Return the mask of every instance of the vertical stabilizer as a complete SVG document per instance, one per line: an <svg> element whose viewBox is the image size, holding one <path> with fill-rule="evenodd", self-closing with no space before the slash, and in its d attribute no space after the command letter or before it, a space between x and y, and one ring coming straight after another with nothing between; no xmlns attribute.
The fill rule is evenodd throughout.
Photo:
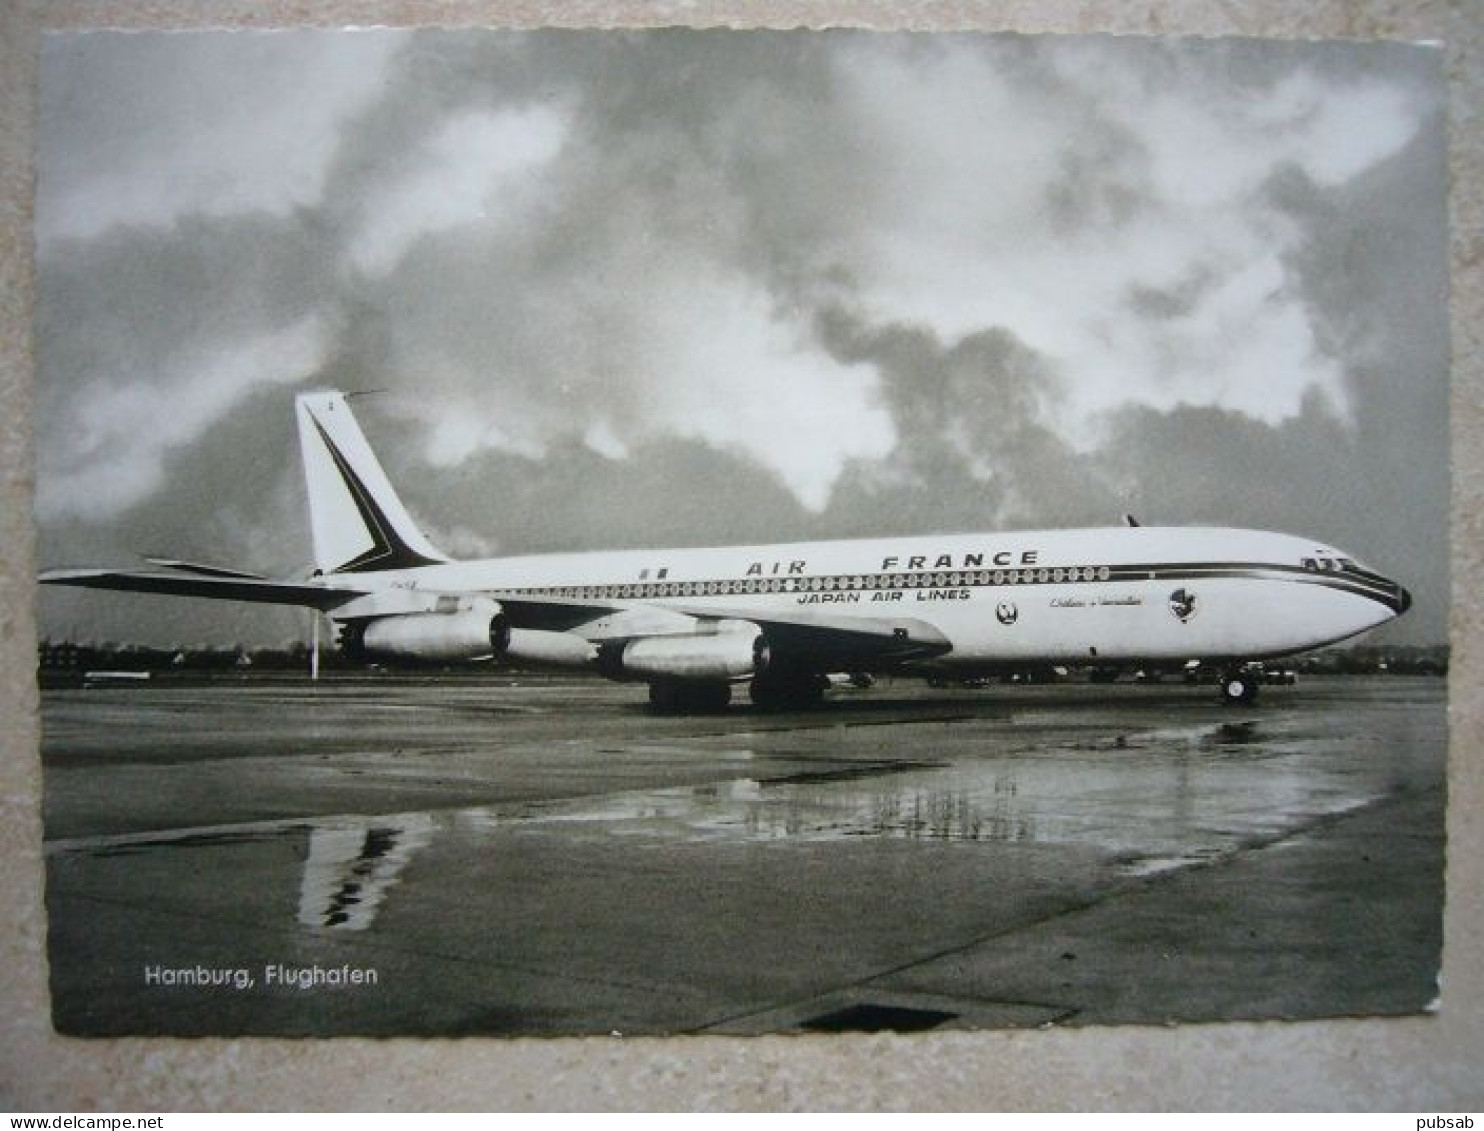
<svg viewBox="0 0 1484 1131"><path fill-rule="evenodd" d="M306 481L316 569L325 573L404 569L448 560L425 539L412 521L357 424L341 392L302 393L296 400L298 428Z"/></svg>

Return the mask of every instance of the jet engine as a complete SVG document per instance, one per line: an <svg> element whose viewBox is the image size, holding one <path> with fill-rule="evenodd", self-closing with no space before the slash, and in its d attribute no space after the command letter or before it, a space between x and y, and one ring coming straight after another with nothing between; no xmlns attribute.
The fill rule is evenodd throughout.
<svg viewBox="0 0 1484 1131"><path fill-rule="evenodd" d="M468 661L491 656L495 650L492 638L494 626L498 619L498 605L492 608L478 606L447 613L434 612L405 614L382 617L368 622L358 633L359 650L366 658L439 662ZM347 639L351 633L344 633L342 639Z"/></svg>
<svg viewBox="0 0 1484 1131"><path fill-rule="evenodd" d="M624 680L729 680L753 676L767 668L770 657L766 638L756 625L745 621L721 621L709 632L656 636L630 641L620 646L604 648L600 658L600 669L608 678Z"/></svg>
<svg viewBox="0 0 1484 1131"><path fill-rule="evenodd" d="M498 602L487 598L456 598L441 595L435 608L340 621L337 643L348 659L357 662L368 660L449 663L493 658L522 663L575 667L590 665L597 657L597 647L574 633L513 628Z"/></svg>
<svg viewBox="0 0 1484 1131"><path fill-rule="evenodd" d="M581 667L589 665L598 657L597 647L587 640L570 632L536 630L512 628L503 613L495 617L490 626L490 639L497 659L522 663L563 667Z"/></svg>

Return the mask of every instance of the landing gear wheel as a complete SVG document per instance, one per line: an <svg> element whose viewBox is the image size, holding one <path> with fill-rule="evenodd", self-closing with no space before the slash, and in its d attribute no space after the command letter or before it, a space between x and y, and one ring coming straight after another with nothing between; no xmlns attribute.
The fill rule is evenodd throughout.
<svg viewBox="0 0 1484 1131"><path fill-rule="evenodd" d="M657 682L649 684L649 700L651 707L656 713L665 714L677 713L679 709L680 694L679 685L672 682Z"/></svg>
<svg viewBox="0 0 1484 1131"><path fill-rule="evenodd" d="M1222 702L1229 706L1250 704L1256 700L1260 686L1258 678L1255 673L1244 671L1234 671L1223 674L1220 685Z"/></svg>
<svg viewBox="0 0 1484 1131"><path fill-rule="evenodd" d="M717 681L688 685L686 689L690 697L690 711L697 713L717 713L725 710L730 703L731 695L731 688L729 683L722 681Z"/></svg>
<svg viewBox="0 0 1484 1131"><path fill-rule="evenodd" d="M750 683L750 697L756 706L764 710L797 710L810 708L820 703L829 680L817 673L797 672L793 673L770 673L755 677Z"/></svg>
<svg viewBox="0 0 1484 1131"><path fill-rule="evenodd" d="M659 714L681 714L712 713L724 710L730 702L731 687L726 681L711 681L695 682L672 680L655 681L649 685L649 698L652 709Z"/></svg>

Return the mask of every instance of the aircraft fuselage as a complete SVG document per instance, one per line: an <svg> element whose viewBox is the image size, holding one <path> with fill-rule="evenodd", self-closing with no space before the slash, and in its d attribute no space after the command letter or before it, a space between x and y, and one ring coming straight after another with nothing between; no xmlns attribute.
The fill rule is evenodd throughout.
<svg viewBox="0 0 1484 1131"><path fill-rule="evenodd" d="M731 618L812 612L835 618L910 618L935 627L951 646L934 664L973 667L1028 661L1060 663L1124 663L1149 660L1262 659L1322 646L1374 628L1404 611L1411 599L1398 584L1358 565L1338 550L1288 535L1223 528L1118 527L1018 532L1006 535L954 535L730 547L539 555L441 564L373 575L405 596L451 592L525 596Z"/></svg>

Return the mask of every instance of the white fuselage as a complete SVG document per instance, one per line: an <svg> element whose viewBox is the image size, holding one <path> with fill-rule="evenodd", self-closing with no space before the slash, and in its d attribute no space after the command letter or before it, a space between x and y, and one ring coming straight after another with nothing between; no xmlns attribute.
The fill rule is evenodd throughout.
<svg viewBox="0 0 1484 1131"><path fill-rule="evenodd" d="M930 625L952 645L932 663L970 668L1029 662L1100 664L1192 659L1256 659L1294 653L1348 638L1384 623L1406 609L1410 599L1399 585L1358 565L1336 549L1288 535L1223 528L1120 527L709 548L557 554L438 564L374 575L378 585L397 592L399 608L416 608L439 593L529 596L697 616L737 617L815 613L836 621L852 618L908 619ZM598 639L615 618L609 615L589 635Z"/></svg>

